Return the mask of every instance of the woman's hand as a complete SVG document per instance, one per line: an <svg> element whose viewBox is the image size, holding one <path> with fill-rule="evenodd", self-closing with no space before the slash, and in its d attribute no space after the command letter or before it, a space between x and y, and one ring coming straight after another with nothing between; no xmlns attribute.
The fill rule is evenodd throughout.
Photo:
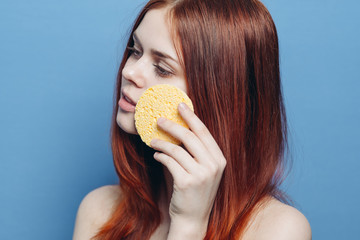
<svg viewBox="0 0 360 240"><path fill-rule="evenodd" d="M206 127L198 117L182 102L178 108L182 117L191 129L187 129L169 120L161 117L158 121L158 126L182 142L185 148L162 140L153 140L150 146L161 152L154 153L154 158L167 167L173 178L173 192L169 208L169 212L171 220L169 238L176 239L171 236L175 236L181 239L192 239L188 237L186 238L180 234L198 235L200 240L205 236L209 217L219 185L226 163L225 159L222 152L214 139Z"/></svg>

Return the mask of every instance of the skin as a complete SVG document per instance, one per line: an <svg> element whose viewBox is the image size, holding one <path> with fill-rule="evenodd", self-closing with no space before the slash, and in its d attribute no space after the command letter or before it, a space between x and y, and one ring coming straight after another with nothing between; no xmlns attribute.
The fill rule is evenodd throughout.
<svg viewBox="0 0 360 240"><path fill-rule="evenodd" d="M180 104L178 108L180 114L191 129L187 129L164 118L158 119L158 126L180 140L184 145L178 146L168 142L156 139L151 142L151 146L158 151L154 156L156 160L163 164L166 181L166 188L163 192L159 205L164 220L150 239L201 239L205 236L210 213L226 163L221 150L206 127L196 115L184 104ZM176 53L166 22L166 15L167 9L157 9L148 12L135 32L134 37L135 44L131 48L132 54L128 60L122 72L122 91L136 103L142 93L151 86L164 83L173 85L187 92L184 73ZM262 210L254 216L243 239L311 239L311 229L305 217L295 209L270 197L263 204ZM73 239L90 239L109 217L121 194L119 186L106 186L95 190L86 196L79 207ZM119 108L116 120L119 126L125 131L131 134L137 134L134 122L134 112L128 112ZM170 57L159 57L154 51L162 53Z"/></svg>
<svg viewBox="0 0 360 240"><path fill-rule="evenodd" d="M202 237L206 232L209 216L226 162L221 150L205 126L193 112L186 105L180 104L178 111L187 123L191 130L187 129L164 118L158 119L158 126L172 135L183 143L184 148L165 141L155 139L151 142L151 146L158 151L153 157L163 164L168 170L166 174L167 192L172 194L164 194L161 204L167 206L166 208L162 206L163 214L170 223L168 239L179 239L179 233ZM139 99L141 94L148 88L157 84L166 83L174 85L187 92L183 69L180 65L166 22L166 8L148 12L134 34L134 45L131 49L132 54L126 63L122 73L122 92L135 101ZM134 113L123 111L120 107L117 117L117 124L128 133L137 134L134 125ZM170 56L166 58L159 58L154 55L154 50ZM187 233L183 229L188 229Z"/></svg>
<svg viewBox="0 0 360 240"><path fill-rule="evenodd" d="M130 46L132 54L126 63L122 71L122 81L121 98L124 92L136 103L144 91L151 86L159 84L170 84L175 86L187 93L184 71L180 65L175 48L166 24L164 15L167 10L153 10L147 13L142 22L135 31L133 36L134 42L134 46ZM125 131L131 134L138 134L135 127L134 112L126 112L119 108L116 120L118 125ZM159 58L152 50L164 53L171 58Z"/></svg>

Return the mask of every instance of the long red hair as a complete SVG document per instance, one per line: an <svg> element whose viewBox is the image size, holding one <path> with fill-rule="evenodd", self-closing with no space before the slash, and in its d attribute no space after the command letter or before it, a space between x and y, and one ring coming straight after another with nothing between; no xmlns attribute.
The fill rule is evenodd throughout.
<svg viewBox="0 0 360 240"><path fill-rule="evenodd" d="M196 115L204 122L222 150L227 162L210 217L206 239L238 239L244 231L256 206L267 196L273 196L284 201L283 195L279 188L284 172L284 154L287 146L286 133L286 120L280 81L278 39L276 29L270 14L261 2L253 0L150 0L140 13L134 24L128 42L128 47L133 45L132 35L147 12L152 9L165 7L169 8L169 26L173 34L174 43L184 68L188 87L188 93L193 102ZM111 133L114 164L120 180L122 195L112 216L97 234L96 239L149 239L161 222L161 215L157 204L160 192L164 184L163 168L152 156L154 151L141 142L139 136L128 134L118 127L116 121L121 85L121 72L129 56L129 51L125 50L118 74L115 94Z"/></svg>

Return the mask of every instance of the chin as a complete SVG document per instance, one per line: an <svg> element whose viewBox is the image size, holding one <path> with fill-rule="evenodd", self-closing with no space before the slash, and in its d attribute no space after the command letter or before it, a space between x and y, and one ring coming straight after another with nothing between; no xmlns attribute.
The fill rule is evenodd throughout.
<svg viewBox="0 0 360 240"><path fill-rule="evenodd" d="M121 129L127 133L132 134L138 135L135 125L134 115L133 113L131 117L130 114L126 113L122 113L118 112L116 119L117 124Z"/></svg>

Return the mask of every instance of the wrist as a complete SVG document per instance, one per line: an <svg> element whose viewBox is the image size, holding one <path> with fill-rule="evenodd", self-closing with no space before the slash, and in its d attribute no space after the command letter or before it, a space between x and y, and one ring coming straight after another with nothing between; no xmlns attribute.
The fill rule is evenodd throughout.
<svg viewBox="0 0 360 240"><path fill-rule="evenodd" d="M206 236L207 228L207 222L196 221L192 221L185 219L177 218L171 220L168 236L167 240L181 240L185 239L190 240L202 240Z"/></svg>

